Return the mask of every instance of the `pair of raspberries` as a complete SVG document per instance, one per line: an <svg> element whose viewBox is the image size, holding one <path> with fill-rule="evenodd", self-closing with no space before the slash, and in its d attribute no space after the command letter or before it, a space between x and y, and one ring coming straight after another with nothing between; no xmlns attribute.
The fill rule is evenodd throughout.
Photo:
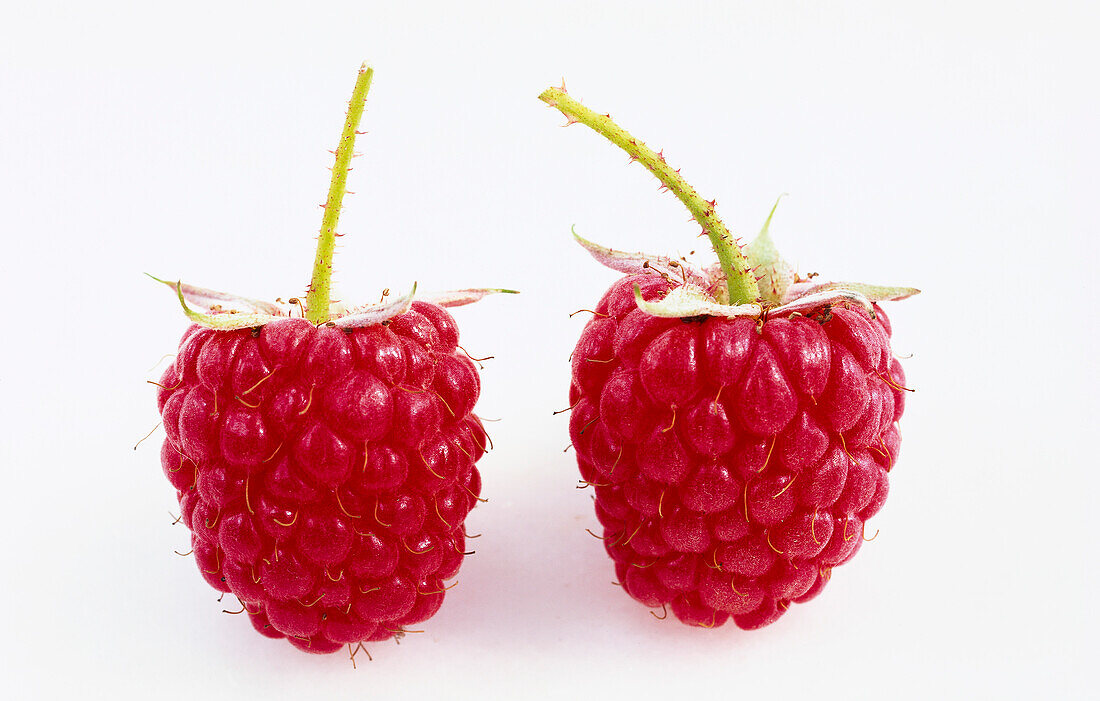
<svg viewBox="0 0 1100 701"><path fill-rule="evenodd" d="M642 163L685 203L710 239L719 263L703 268L673 257L618 252L575 237L600 262L625 274L600 299L572 354L570 434L583 480L593 487L603 541L624 590L646 606L667 609L689 626L760 628L821 592L834 567L852 559L864 540L864 524L883 506L900 442L898 422L904 407L904 375L890 348L890 323L876 302L907 297L917 290L804 279L775 251L767 227L745 248L735 242L713 209L662 158L611 121L570 99L562 87L539 96L571 120L589 125ZM498 290L465 290L428 297L410 294L351 309L330 300L332 249L349 163L372 72L362 68L336 158L311 284L305 301L272 304L170 282L191 321L174 362L160 378L157 400L166 434L161 464L179 499L182 522L191 530L195 562L211 587L237 597L256 631L317 654L398 636L437 613L466 553L465 517L481 497L477 462L489 446L487 435L474 410L480 389L478 370L460 345L457 324L445 307L464 305Z"/></svg>

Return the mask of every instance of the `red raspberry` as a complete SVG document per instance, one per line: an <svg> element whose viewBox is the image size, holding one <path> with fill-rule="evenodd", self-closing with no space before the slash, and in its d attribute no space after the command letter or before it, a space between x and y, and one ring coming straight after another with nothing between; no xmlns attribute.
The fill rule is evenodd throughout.
<svg viewBox="0 0 1100 701"><path fill-rule="evenodd" d="M171 282L192 325L183 336L175 362L163 374L157 399L166 434L160 458L166 475L176 489L183 523L191 530L194 557L205 580L218 591L237 595L257 631L313 653L329 653L347 644L353 660L359 644L397 636L436 613L465 556L465 518L479 497L481 482L475 463L484 454L487 435L473 411L481 388L477 369L458 344L458 326L443 306L460 306L502 290L468 289L414 301L416 285L409 294L376 304L349 308L329 298L336 228L357 130L373 71L360 69L337 156L306 302L269 303Z"/></svg>
<svg viewBox="0 0 1100 701"><path fill-rule="evenodd" d="M457 347L456 325L449 312L433 304L418 302L388 325L348 329L315 326L306 319L286 319L252 330L216 331L192 325L183 336L176 361L165 371L157 398L167 436L161 452L164 472L177 491L184 524L191 529L195 559L204 578L216 589L238 596L257 629L311 652L331 652L348 643L388 638L432 616L442 604L446 580L455 576L464 556L464 519L479 497L480 479L474 463L484 454L486 436L473 408L481 388L476 367Z"/></svg>
<svg viewBox="0 0 1100 701"><path fill-rule="evenodd" d="M706 317L686 319L656 317L616 301L631 298L637 284L648 299L661 299L674 285L656 275L630 275L616 282L599 302L573 353L571 436L583 480L595 486L596 506L606 547L625 591L649 607L668 605L683 622L707 626L722 625L730 615L741 628L756 628L776 620L792 603L811 600L829 579L831 569L853 557L863 541L863 524L883 506L900 441L897 424L904 406L903 373L890 353L888 320L876 304L874 317L860 309L837 308L808 317L764 319Z"/></svg>
<svg viewBox="0 0 1100 701"><path fill-rule="evenodd" d="M539 96L573 121L589 125L642 163L687 206L710 239L720 263L702 269L682 258L615 251L575 237L600 262L628 275L614 284L598 303L572 354L571 437L583 481L595 488L596 515L603 527L603 540L624 590L647 607L670 607L677 618L690 625L713 627L732 619L739 628L755 629L775 621L795 602L806 602L821 592L834 567L854 557L863 541L864 523L883 507L900 442L897 423L904 408L904 374L890 351L890 324L876 301L907 298L918 290L851 283L824 283L801 277L779 256L768 232L771 214L759 236L742 251L716 214L715 202L702 199L665 160L604 116L584 107L554 87Z"/></svg>

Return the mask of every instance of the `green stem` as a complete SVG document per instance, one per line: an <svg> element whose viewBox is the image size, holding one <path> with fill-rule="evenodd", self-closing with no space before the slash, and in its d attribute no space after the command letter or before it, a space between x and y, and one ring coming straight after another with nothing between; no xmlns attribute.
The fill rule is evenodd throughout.
<svg viewBox="0 0 1100 701"><path fill-rule="evenodd" d="M730 305L737 305L756 301L759 295L755 278L746 258L717 214L712 203L702 198L683 178L679 173L667 164L662 154L656 153L616 124L609 116L599 114L581 104L559 88L548 88L538 98L561 111L571 123L578 122L584 124L627 152L632 159L640 162L687 207L709 238L725 275Z"/></svg>
<svg viewBox="0 0 1100 701"><path fill-rule="evenodd" d="M346 188L350 161L353 156L355 140L374 71L363 64L360 69L350 102L340 142L335 152L335 162L317 247L310 286L306 298L306 317L315 324L322 324L330 319L332 263L335 246L336 229Z"/></svg>

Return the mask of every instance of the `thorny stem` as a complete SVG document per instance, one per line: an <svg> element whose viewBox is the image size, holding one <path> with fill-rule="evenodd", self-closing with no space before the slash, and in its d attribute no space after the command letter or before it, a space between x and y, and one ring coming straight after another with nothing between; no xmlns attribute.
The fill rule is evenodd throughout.
<svg viewBox="0 0 1100 701"><path fill-rule="evenodd" d="M539 99L561 111L570 121L584 124L627 152L631 158L640 162L687 207L707 235L718 258L726 281L730 306L755 302L759 294L757 283L746 258L717 214L712 202L703 199L679 173L668 165L662 155L654 152L642 142L620 127L607 115L598 114L572 98L562 88L549 88L539 95Z"/></svg>
<svg viewBox="0 0 1100 701"><path fill-rule="evenodd" d="M364 109L374 70L364 64L360 68L350 102L340 142L335 152L335 161L315 257L310 287L306 299L306 317L316 325L329 321L332 267L337 225L345 192L350 161L354 154L354 147L357 131Z"/></svg>

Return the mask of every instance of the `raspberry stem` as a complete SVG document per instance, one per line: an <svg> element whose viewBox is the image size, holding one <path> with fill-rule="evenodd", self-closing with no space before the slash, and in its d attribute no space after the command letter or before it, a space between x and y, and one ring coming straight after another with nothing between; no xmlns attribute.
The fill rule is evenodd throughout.
<svg viewBox="0 0 1100 701"><path fill-rule="evenodd" d="M628 153L632 160L638 160L687 207L709 238L726 280L729 305L738 305L757 301L759 294L756 280L745 256L716 212L713 202L703 199L683 177L665 161L663 154L655 152L618 125L607 115L599 114L570 97L563 88L549 88L539 95L539 99L562 112L571 124L578 122L589 127Z"/></svg>
<svg viewBox="0 0 1100 701"><path fill-rule="evenodd" d="M374 70L364 63L361 67L354 87L340 141L335 152L335 161L318 242L310 286L306 298L306 317L315 324L321 324L330 320L332 262L335 245L336 229L346 189L350 161L354 154L354 146L358 128L364 109Z"/></svg>

